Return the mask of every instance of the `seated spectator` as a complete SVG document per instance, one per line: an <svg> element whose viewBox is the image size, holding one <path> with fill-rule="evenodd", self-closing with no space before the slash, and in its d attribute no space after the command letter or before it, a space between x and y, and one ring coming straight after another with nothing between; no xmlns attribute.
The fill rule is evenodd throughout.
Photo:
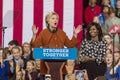
<svg viewBox="0 0 120 80"><path fill-rule="evenodd" d="M85 12L85 20L86 24L91 24L89 23L93 22L93 18L96 16L97 16L101 15L99 14L103 12L102 11L101 7L96 4L96 0L89 0L90 2L89 1L90 5L86 7Z"/></svg>
<svg viewBox="0 0 120 80"><path fill-rule="evenodd" d="M88 25L86 36L87 36L85 40L82 42L80 50L80 55L79 55L81 58L80 69L86 69L88 74L89 80L93 80L98 76L103 76L106 71L106 64L104 63L104 59L107 48L107 44L106 41L102 40L103 36L102 33L101 26L97 23L92 22L92 23Z"/></svg>

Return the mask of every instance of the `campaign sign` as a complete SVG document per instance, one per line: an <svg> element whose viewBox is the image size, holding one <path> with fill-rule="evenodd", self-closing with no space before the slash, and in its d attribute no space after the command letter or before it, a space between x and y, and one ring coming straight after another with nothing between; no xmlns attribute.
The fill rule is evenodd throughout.
<svg viewBox="0 0 120 80"><path fill-rule="evenodd" d="M118 26L120 25L115 24L109 28L107 32L110 34L113 33L117 33L120 27Z"/></svg>
<svg viewBox="0 0 120 80"><path fill-rule="evenodd" d="M76 48L34 48L34 59L38 59L47 60L45 59L52 60L76 60L77 58L78 49Z"/></svg>

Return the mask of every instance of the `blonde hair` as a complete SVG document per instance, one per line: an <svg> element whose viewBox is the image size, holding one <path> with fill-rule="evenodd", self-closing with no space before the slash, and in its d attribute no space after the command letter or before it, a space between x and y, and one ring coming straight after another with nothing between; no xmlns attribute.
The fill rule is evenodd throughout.
<svg viewBox="0 0 120 80"><path fill-rule="evenodd" d="M34 60L31 60L27 62L28 64L28 62L32 64L33 66L33 67L32 71L36 71L36 64Z"/></svg>
<svg viewBox="0 0 120 80"><path fill-rule="evenodd" d="M105 56L106 58L108 54L111 54L112 56L112 51L109 49L107 49Z"/></svg>
<svg viewBox="0 0 120 80"><path fill-rule="evenodd" d="M51 17L51 16L55 15L59 18L58 14L55 12L50 12L46 15L45 19L46 25L46 27L49 27L49 23L48 22Z"/></svg>

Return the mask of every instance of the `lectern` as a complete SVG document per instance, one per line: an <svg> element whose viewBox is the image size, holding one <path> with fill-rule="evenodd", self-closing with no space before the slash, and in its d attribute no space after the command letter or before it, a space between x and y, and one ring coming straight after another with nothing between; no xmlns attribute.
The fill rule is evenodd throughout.
<svg viewBox="0 0 120 80"><path fill-rule="evenodd" d="M63 64L66 60L76 60L77 58L78 49L76 48L34 48L34 59L36 59L45 60L41 62L43 62L48 65L47 66L49 69L49 73L51 76L52 80L61 80L62 73L61 75L60 70Z"/></svg>

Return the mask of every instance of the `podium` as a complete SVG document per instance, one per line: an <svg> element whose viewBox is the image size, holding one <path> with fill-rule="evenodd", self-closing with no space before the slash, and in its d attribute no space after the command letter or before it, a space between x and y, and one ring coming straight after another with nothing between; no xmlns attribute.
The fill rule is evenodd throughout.
<svg viewBox="0 0 120 80"><path fill-rule="evenodd" d="M76 60L77 58L78 49L76 48L34 48L34 56L33 54L34 58L34 59L38 59L42 60L40 66L41 70L41 74L42 72L44 76L46 73L51 75L52 80L62 80L62 75L61 70L64 65L65 61L68 60Z"/></svg>

